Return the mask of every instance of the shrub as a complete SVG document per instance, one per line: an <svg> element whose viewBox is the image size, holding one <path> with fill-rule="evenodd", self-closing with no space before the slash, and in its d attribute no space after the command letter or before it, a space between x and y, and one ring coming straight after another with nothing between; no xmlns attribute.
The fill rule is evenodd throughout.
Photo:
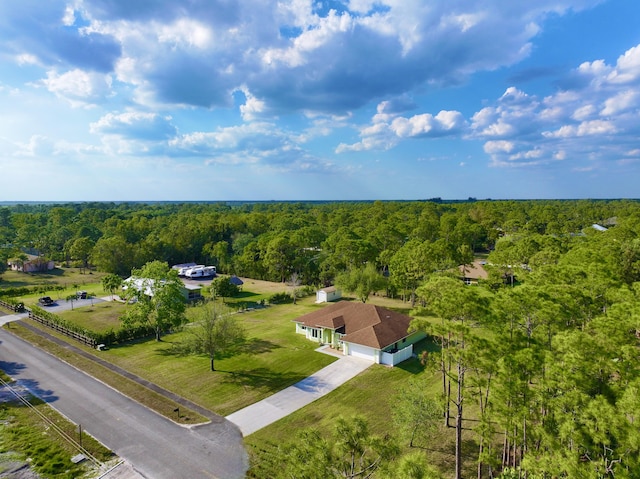
<svg viewBox="0 0 640 479"><path fill-rule="evenodd" d="M289 303L293 302L293 298L291 294L284 292L282 293L277 293L272 295L269 299L269 303L272 304L282 304Z"/></svg>

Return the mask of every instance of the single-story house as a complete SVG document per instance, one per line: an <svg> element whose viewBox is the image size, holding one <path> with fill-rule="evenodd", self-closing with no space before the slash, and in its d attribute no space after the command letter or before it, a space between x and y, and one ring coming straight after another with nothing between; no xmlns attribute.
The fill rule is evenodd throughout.
<svg viewBox="0 0 640 479"><path fill-rule="evenodd" d="M316 303L320 303L336 301L342 297L340 290L333 286L321 289L316 292Z"/></svg>
<svg viewBox="0 0 640 479"><path fill-rule="evenodd" d="M47 259L41 256L32 255L28 254L26 260L14 258L7 262L11 270L29 273L34 272L42 272L52 270L56 267L54 261Z"/></svg>
<svg viewBox="0 0 640 479"><path fill-rule="evenodd" d="M379 306L355 302L340 301L295 319L297 333L305 335L307 339L341 350L343 354L370 360L375 363L393 366L413 356L413 344L427 336L424 332L410 330L411 317Z"/></svg>
<svg viewBox="0 0 640 479"><path fill-rule="evenodd" d="M461 279L467 284L477 284L479 280L486 280L488 277L488 272L484 269L485 262L480 260L475 260L472 264L462 265L459 266L459 270Z"/></svg>
<svg viewBox="0 0 640 479"><path fill-rule="evenodd" d="M153 294L152 286L154 281L150 279L137 277L129 277L123 281L122 289L126 290L133 287L136 291L141 292L148 296L152 296ZM200 285L186 284L183 283L181 289L183 295L187 301L193 301L202 298L201 292L202 288Z"/></svg>

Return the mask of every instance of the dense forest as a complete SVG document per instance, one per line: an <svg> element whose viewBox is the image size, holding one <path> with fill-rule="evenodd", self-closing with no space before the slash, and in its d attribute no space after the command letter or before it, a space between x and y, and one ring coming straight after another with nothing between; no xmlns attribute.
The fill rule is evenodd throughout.
<svg viewBox="0 0 640 479"><path fill-rule="evenodd" d="M387 273L395 267L397 273L406 268L407 262L424 260L428 263L419 266L425 274L465 262L476 253L493 251L500 237L510 238L512 243L503 254L521 256L512 260L521 263L539 261L544 254L560 254L572 236L584 233L592 224L632 223L625 228L631 232L640 204L630 201L476 201L449 203L435 200L420 202L306 203L189 204L93 203L51 205L17 205L0 208L0 243L3 256L16 256L20 250L37 252L62 264L90 263L100 270L124 276L153 259L173 264L191 262L216 265L219 271L260 279L283 281L295 273L303 284L330 283L340 271L370 263ZM391 275L391 287L405 289L410 281L403 270L403 278Z"/></svg>
<svg viewBox="0 0 640 479"><path fill-rule="evenodd" d="M633 201L520 201L308 203L200 204L108 204L16 205L0 209L0 254L9 259L34 250L63 264L85 265L124 276L153 259L173 264L187 262L217 265L218 271L248 277L313 285L330 284L346 272L372 267L385 279L385 293L412 303L416 327L425 329L439 346L438 353L423 358L441 380L440 404L446 425L456 431L456 477L460 477L462 440L474 438L479 477L521 477L640 478L640 203ZM470 264L481 257L490 276L475 286L467 286L459 279L458 267ZM281 477L316 477L303 472Z"/></svg>

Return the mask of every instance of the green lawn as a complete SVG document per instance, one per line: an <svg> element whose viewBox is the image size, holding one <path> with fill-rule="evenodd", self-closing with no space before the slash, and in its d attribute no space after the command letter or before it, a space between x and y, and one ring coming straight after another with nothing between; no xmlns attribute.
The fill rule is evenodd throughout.
<svg viewBox="0 0 640 479"><path fill-rule="evenodd" d="M181 341L188 332L182 332L164 336L161 342L151 340L129 345L118 346L101 353L102 357L136 374L184 396L222 415L226 415L253 403L301 380L334 361L334 357L315 352L316 344L295 333L295 327L291 320L317 307L308 299L296 305L274 306L237 314L236 318L246 328L247 340L233 351L221 357L216 357L215 364L217 371L211 373L209 359L204 356L177 356L172 351L172 343Z"/></svg>
<svg viewBox="0 0 640 479"><path fill-rule="evenodd" d="M126 305L122 303L109 301L110 302L96 302L93 306L81 307L74 307L74 309L63 312L59 316L88 330L96 332L105 332L111 329L118 330L121 325L119 318L126 311Z"/></svg>

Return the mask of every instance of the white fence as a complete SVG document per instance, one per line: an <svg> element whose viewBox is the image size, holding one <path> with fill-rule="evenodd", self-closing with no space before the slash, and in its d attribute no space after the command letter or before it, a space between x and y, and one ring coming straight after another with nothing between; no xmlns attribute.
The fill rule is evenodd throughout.
<svg viewBox="0 0 640 479"><path fill-rule="evenodd" d="M394 353L381 352L380 363L387 365L394 366L408 359L412 356L413 352L413 345L411 344L405 348Z"/></svg>

